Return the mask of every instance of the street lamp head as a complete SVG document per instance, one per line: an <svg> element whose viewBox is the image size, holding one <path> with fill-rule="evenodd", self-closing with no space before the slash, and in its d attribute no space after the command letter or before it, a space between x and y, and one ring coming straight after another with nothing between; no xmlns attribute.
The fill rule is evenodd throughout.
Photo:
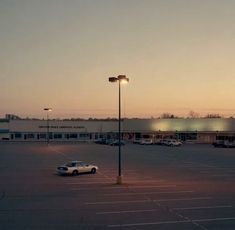
<svg viewBox="0 0 235 230"><path fill-rule="evenodd" d="M119 80L115 77L109 77L109 82L117 82Z"/></svg>
<svg viewBox="0 0 235 230"><path fill-rule="evenodd" d="M120 75L117 77L121 84L122 83L128 83L129 82L129 78L126 77L126 75Z"/></svg>
<svg viewBox="0 0 235 230"><path fill-rule="evenodd" d="M122 80L127 79L126 75L119 75L117 76L118 80Z"/></svg>
<svg viewBox="0 0 235 230"><path fill-rule="evenodd" d="M49 112L52 111L52 108L44 108L44 110Z"/></svg>
<svg viewBox="0 0 235 230"><path fill-rule="evenodd" d="M116 77L109 77L109 82L115 82L119 81L121 83L128 83L129 82L129 78L126 77L126 75L119 75Z"/></svg>

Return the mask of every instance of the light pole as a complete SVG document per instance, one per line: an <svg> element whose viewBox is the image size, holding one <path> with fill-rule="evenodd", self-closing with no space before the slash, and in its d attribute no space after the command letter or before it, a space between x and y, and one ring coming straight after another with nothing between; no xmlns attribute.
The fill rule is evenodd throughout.
<svg viewBox="0 0 235 230"><path fill-rule="evenodd" d="M51 108L44 108L44 111L47 111L47 145L49 145L49 112L53 111L52 110Z"/></svg>
<svg viewBox="0 0 235 230"><path fill-rule="evenodd" d="M118 156L119 160L118 169L117 184L122 184L121 164L121 83L127 83L129 82L129 78L128 78L124 75L119 75L116 77L109 77L109 82L118 82L119 86L119 108L118 125L118 137L119 141L118 143L119 149L118 153L120 154Z"/></svg>

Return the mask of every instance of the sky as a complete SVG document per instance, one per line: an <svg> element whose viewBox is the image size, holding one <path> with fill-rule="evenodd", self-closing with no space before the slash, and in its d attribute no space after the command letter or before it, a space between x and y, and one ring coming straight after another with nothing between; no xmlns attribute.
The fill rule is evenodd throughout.
<svg viewBox="0 0 235 230"><path fill-rule="evenodd" d="M122 106L122 116L146 118L159 116L164 113L170 113L180 116L187 116L191 110L203 116L211 112L225 116L235 116L235 98L234 94L235 82L235 0L97 0L0 0L0 118L10 113L25 117L33 117L42 118L46 115L42 108L49 107L54 110L49 115L54 118L64 118L79 117L84 118L95 117L99 118L118 117L118 84L108 82L108 78L120 75L125 75L130 79L129 84L121 86Z"/></svg>

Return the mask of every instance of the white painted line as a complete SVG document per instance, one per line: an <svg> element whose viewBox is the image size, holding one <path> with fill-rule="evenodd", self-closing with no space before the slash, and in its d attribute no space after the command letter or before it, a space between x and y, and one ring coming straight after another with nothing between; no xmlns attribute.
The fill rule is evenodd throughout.
<svg viewBox="0 0 235 230"><path fill-rule="evenodd" d="M194 197L190 198L177 198L163 199L155 200L153 201L159 202L174 201L188 201L197 200L201 200L212 199L212 197Z"/></svg>
<svg viewBox="0 0 235 230"><path fill-rule="evenodd" d="M162 180L132 180L127 178L123 178L124 183L161 183L165 181ZM103 180L106 179L107 181L107 178L103 178ZM114 177L113 178L109 178L109 179L113 179Z"/></svg>
<svg viewBox="0 0 235 230"><path fill-rule="evenodd" d="M124 178L123 177L124 182L129 183L156 183L160 182L161 183L165 181L161 180L131 180Z"/></svg>
<svg viewBox="0 0 235 230"><path fill-rule="evenodd" d="M232 174L214 174L209 176L213 177L234 177L234 175Z"/></svg>
<svg viewBox="0 0 235 230"><path fill-rule="evenodd" d="M100 215L116 214L129 213L135 213L148 212L152 212L159 211L159 209L148 209L146 210L130 210L118 211L102 212L98 212L95 214Z"/></svg>
<svg viewBox="0 0 235 230"><path fill-rule="evenodd" d="M149 185L143 186L136 186L132 185L134 186L127 186L130 188L169 188L178 186L176 185L156 185L150 186L152 185L148 186Z"/></svg>
<svg viewBox="0 0 235 230"><path fill-rule="evenodd" d="M202 164L198 165L206 168L218 168L216 166L204 164Z"/></svg>
<svg viewBox="0 0 235 230"><path fill-rule="evenodd" d="M127 181L132 180L138 180L136 179L140 177L135 177L129 175L127 176L123 176L123 180L125 181L129 180ZM138 181L144 181L148 180L146 181L152 180L153 182L153 179L156 183L156 181L163 182L166 180L156 180L152 178L147 177L149 178L147 178L141 177L142 178Z"/></svg>
<svg viewBox="0 0 235 230"><path fill-rule="evenodd" d="M111 225L106 226L109 228L113 228L128 227L140 226L155 225L173 224L184 223L201 222L207 222L220 221L235 220L235 217L229 217L227 218L221 218L207 219L203 219L187 220L171 221L161 221L157 222L141 223L125 224Z"/></svg>
<svg viewBox="0 0 235 230"><path fill-rule="evenodd" d="M117 172L117 169L106 169L99 172L105 173L116 172ZM128 170L122 169L123 174L125 172L130 172L139 173L135 171L137 170Z"/></svg>
<svg viewBox="0 0 235 230"><path fill-rule="evenodd" d="M103 190L116 190L123 189L127 190L129 188L125 187L118 187L118 184L117 186L107 187L89 187L75 188L70 189L73 191L88 190L100 190L98 191Z"/></svg>
<svg viewBox="0 0 235 230"><path fill-rule="evenodd" d="M123 189L127 190L129 188L133 189L137 189L154 188L173 188L177 186L175 185L166 185L150 186L131 186L125 185L123 186L118 185L114 186L106 187L102 187L96 188L98 187L93 188L91 187L75 188L71 188L72 191L89 190L118 190ZM110 184L112 184L112 182L107 183ZM76 184L74 185L78 185L80 184Z"/></svg>
<svg viewBox="0 0 235 230"><path fill-rule="evenodd" d="M152 200L133 200L131 201L112 201L108 202L110 201L104 202L90 202L84 203L87 205L95 205L110 204L116 204L131 203L139 203L152 202Z"/></svg>
<svg viewBox="0 0 235 230"><path fill-rule="evenodd" d="M110 204L114 204L131 203L136 203L153 202L158 202L175 201L179 201L198 200L211 199L211 197L195 197L193 198L181 198L165 199L153 200L149 199L141 200L135 200L119 201L106 201L102 202L104 201L98 202L88 202L84 204L88 205L95 205Z"/></svg>
<svg viewBox="0 0 235 230"><path fill-rule="evenodd" d="M153 225L171 224L184 223L192 222L189 220L183 220L181 221L161 221L157 222L141 223L125 224L110 225L106 226L109 228L113 228L128 227L142 226Z"/></svg>
<svg viewBox="0 0 235 230"><path fill-rule="evenodd" d="M231 205L223 205L219 206L203 206L199 207L201 206L196 207L192 207L180 208L171 208L174 210L190 210L205 209L212 209L227 208L233 208L233 206Z"/></svg>
<svg viewBox="0 0 235 230"><path fill-rule="evenodd" d="M84 178L78 178L78 180L74 179L76 180L69 180L65 182L70 183L74 183L83 182L87 182L100 181L101 180L106 181L116 179L114 178L100 178L102 177L98 178L91 178L88 177Z"/></svg>
<svg viewBox="0 0 235 230"><path fill-rule="evenodd" d="M95 177L97 176L92 176L92 174L87 174L89 175L79 175L76 177L71 178L71 181L76 181L77 178L77 181L81 181L86 180L84 181L93 180L99 180L103 179L103 180L108 178L103 176L99 176Z"/></svg>
<svg viewBox="0 0 235 230"><path fill-rule="evenodd" d="M227 217L223 218L216 218L212 219L214 218L210 219L202 219L194 220L192 221L199 222L205 222L218 221L233 220L235 220L235 217Z"/></svg>
<svg viewBox="0 0 235 230"><path fill-rule="evenodd" d="M107 181L109 182L105 181L107 182L81 182L83 183L75 182L70 182L65 184L72 185L82 185L97 184L109 184L113 182Z"/></svg>
<svg viewBox="0 0 235 230"><path fill-rule="evenodd" d="M163 191L161 192L150 192L138 193L134 192L130 193L122 193L114 194L112 193L108 194L104 194L104 196L123 196L128 195L126 196L131 195L146 195L150 194L148 195L155 194L171 194L186 193L192 193L195 191L165 191L165 192Z"/></svg>

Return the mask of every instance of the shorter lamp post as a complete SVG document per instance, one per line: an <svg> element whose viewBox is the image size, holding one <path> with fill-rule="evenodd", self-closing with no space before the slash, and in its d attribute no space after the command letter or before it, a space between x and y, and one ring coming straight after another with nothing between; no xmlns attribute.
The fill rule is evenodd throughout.
<svg viewBox="0 0 235 230"><path fill-rule="evenodd" d="M47 145L49 145L49 112L53 111L52 110L51 108L44 108L44 111L47 111Z"/></svg>
<svg viewBox="0 0 235 230"><path fill-rule="evenodd" d="M118 169L117 184L122 184L122 180L121 165L121 83L127 83L129 82L129 78L128 78L124 75L119 75L116 77L109 77L109 82L118 82L119 86L119 109L118 126L118 137L119 145L118 143L119 149L118 147L119 151L118 158L119 160Z"/></svg>

